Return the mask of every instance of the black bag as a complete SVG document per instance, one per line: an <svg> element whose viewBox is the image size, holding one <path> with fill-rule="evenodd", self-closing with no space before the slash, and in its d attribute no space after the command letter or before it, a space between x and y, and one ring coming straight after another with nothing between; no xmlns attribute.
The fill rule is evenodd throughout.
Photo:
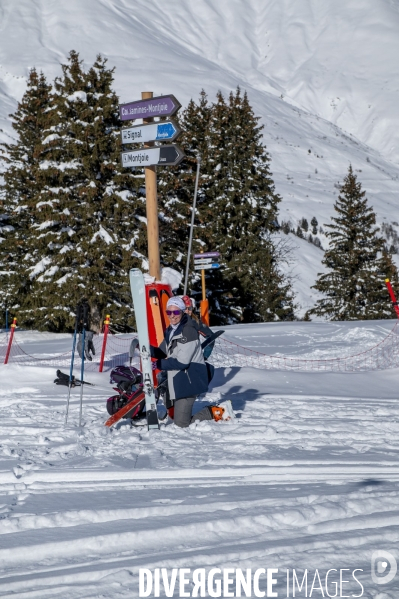
<svg viewBox="0 0 399 599"><path fill-rule="evenodd" d="M214 366L210 364L209 363L209 362L204 363L206 364L208 379L208 384L210 383L213 378L215 370Z"/></svg>

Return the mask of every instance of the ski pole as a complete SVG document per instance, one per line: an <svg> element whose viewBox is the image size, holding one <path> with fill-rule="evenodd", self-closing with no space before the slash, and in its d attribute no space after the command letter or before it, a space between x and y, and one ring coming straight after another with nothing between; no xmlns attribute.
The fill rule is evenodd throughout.
<svg viewBox="0 0 399 599"><path fill-rule="evenodd" d="M89 306L86 302L83 305L83 315L82 338L82 346L81 369L81 380L84 381L84 370L85 348L85 338L86 328L88 328L88 322ZM83 389L84 385L82 383L80 393L80 402L79 423L79 427L81 427L82 419L83 397Z"/></svg>
<svg viewBox="0 0 399 599"><path fill-rule="evenodd" d="M69 407L71 390L73 378L73 373L74 359L76 344L77 334L81 317L81 306L82 305L78 304L76 310L76 318L74 334L73 340L72 351L69 380L68 387L67 403L66 407L65 424L67 424L68 418Z"/></svg>

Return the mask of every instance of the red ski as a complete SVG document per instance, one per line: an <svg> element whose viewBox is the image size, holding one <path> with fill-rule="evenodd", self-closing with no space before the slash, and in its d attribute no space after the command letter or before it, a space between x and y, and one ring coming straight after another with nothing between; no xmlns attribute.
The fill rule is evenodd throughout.
<svg viewBox="0 0 399 599"><path fill-rule="evenodd" d="M141 402L145 400L145 395L141 388L140 390L139 388L130 400L125 406L121 408L106 421L105 426L110 427L124 417L128 418L130 412L134 410Z"/></svg>

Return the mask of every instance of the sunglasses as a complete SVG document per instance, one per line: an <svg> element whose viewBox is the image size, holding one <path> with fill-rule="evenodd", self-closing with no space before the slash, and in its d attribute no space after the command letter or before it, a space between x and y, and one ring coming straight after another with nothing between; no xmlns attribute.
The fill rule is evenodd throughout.
<svg viewBox="0 0 399 599"><path fill-rule="evenodd" d="M166 310L166 314L169 316L173 315L175 316L179 316L181 314L181 310Z"/></svg>

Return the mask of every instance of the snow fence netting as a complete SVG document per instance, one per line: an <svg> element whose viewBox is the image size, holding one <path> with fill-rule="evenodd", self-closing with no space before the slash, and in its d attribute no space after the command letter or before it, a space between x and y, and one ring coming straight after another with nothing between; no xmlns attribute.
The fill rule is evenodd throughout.
<svg viewBox="0 0 399 599"><path fill-rule="evenodd" d="M214 349L209 361L216 367L247 367L267 370L286 371L321 372L349 372L379 370L399 367L399 322L393 328L385 338L375 345L365 351L342 357L322 358L306 358L277 355L270 355L248 348L241 346L221 336L216 340ZM40 365L59 367L69 367L71 359L71 350L57 355L32 355L26 352L18 342L18 330L14 337L8 362L31 366ZM129 363L129 347L136 335L118 335L108 334L104 365L104 370L109 370L117 366ZM91 361L85 360L85 371L98 371L103 341L103 335L95 335L93 341L96 353ZM4 364L9 335L3 332L0 336L0 364ZM134 366L139 366L139 355L137 349L133 361ZM80 359L76 351L75 356L75 367L80 366Z"/></svg>
<svg viewBox="0 0 399 599"><path fill-rule="evenodd" d="M16 332L13 341L8 361L8 363L13 363L30 366L52 366L62 368L69 367L71 361L72 349L66 352L55 355L33 355L26 352L18 342L18 332ZM129 363L129 350L131 342L136 336L118 335L112 335L108 333L103 369L107 371L119 365ZM93 342L95 350L95 354L90 361L85 358L85 371L99 371L101 352L103 341L103 334L93 336ZM0 364L3 365L7 349L9 336L5 334L1 334L0 339ZM76 369L81 364L81 360L76 349L74 364ZM136 367L139 362L139 356L137 352L133 362Z"/></svg>

